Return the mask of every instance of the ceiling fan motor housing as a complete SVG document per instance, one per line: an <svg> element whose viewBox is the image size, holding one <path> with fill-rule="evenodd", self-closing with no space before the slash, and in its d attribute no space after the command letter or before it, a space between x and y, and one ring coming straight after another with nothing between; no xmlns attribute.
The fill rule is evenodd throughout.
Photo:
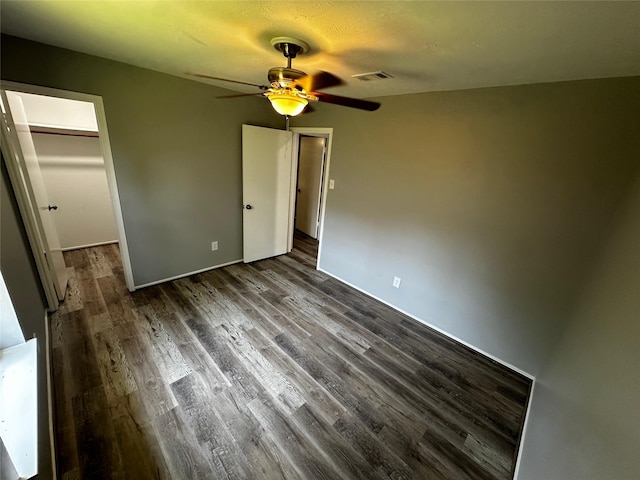
<svg viewBox="0 0 640 480"><path fill-rule="evenodd" d="M269 70L268 75L268 79L270 84L276 83L280 86L286 86L292 83L296 80L306 76L307 74L302 71L290 68L284 67L274 67Z"/></svg>

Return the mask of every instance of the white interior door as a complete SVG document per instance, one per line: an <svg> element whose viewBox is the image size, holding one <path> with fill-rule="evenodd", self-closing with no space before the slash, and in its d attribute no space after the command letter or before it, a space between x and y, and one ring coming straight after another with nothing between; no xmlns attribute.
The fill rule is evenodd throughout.
<svg viewBox="0 0 640 480"><path fill-rule="evenodd" d="M319 212L322 186L325 145L325 139L321 137L312 137L300 136L299 149L295 228L315 239L318 237Z"/></svg>
<svg viewBox="0 0 640 480"><path fill-rule="evenodd" d="M246 263L287 253L290 233L291 186L292 168L292 152L293 136L292 132L246 125L242 125L243 213L243 258Z"/></svg>
<svg viewBox="0 0 640 480"><path fill-rule="evenodd" d="M45 262L49 275L48 280L53 283L58 300L64 299L68 278L65 264L57 233L52 218L52 213L49 202L24 108L20 96L10 91L3 91L3 101L9 105L13 127L11 136L17 144L13 155L22 179L35 222L41 250L45 257ZM45 284L47 279L43 279Z"/></svg>

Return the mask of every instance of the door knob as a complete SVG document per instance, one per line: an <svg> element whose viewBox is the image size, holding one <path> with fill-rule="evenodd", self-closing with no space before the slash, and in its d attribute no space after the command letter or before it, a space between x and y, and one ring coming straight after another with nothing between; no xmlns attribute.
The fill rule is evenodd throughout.
<svg viewBox="0 0 640 480"><path fill-rule="evenodd" d="M53 210L57 210L58 208L58 206L56 205L48 205L47 207L49 211Z"/></svg>
<svg viewBox="0 0 640 480"><path fill-rule="evenodd" d="M253 208L252 205L248 204L244 207L248 210L251 210Z"/></svg>

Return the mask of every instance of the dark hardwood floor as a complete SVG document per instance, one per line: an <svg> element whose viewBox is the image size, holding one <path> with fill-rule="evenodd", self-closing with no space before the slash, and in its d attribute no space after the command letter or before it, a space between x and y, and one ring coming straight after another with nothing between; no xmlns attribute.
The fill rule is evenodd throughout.
<svg viewBox="0 0 640 480"><path fill-rule="evenodd" d="M294 247L296 251L302 254L299 259L302 263L315 269L317 261L319 242L315 239L304 233L298 230L294 230Z"/></svg>
<svg viewBox="0 0 640 480"><path fill-rule="evenodd" d="M246 265L238 264L130 293L126 289L117 245L66 252L65 258L72 274L67 299L51 319L55 406L55 429L59 478L70 479L448 479L508 479L512 473L531 381L313 269L315 260L299 237L297 247L291 254Z"/></svg>

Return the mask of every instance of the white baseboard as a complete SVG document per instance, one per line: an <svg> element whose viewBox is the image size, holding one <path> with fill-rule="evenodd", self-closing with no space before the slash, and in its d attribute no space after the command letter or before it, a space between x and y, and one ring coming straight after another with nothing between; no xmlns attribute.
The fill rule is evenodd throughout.
<svg viewBox="0 0 640 480"><path fill-rule="evenodd" d="M534 394L534 390L536 382L534 377L532 381L531 389L529 393L527 408L524 421L522 434L521 434L515 466L513 479L516 480L518 479L524 442L530 417L530 412L533 398Z"/></svg>
<svg viewBox="0 0 640 480"><path fill-rule="evenodd" d="M517 480L519 471L523 445L527 428L533 396L536 378L527 372L482 350L430 323L410 313L405 311L390 303L351 283L319 267L318 270L353 288L403 314L421 323L455 341L466 346L471 349L524 376L532 381L532 384L527 401L527 408L525 415L522 434L520 439L514 472L514 480Z"/></svg>
<svg viewBox="0 0 640 480"><path fill-rule="evenodd" d="M208 267L195 271L189 272L175 276L167 278L144 284L134 286L135 290L167 282L175 280L189 276L201 273L215 269L221 268L242 262L244 260L241 259L213 266Z"/></svg>
<svg viewBox="0 0 640 480"><path fill-rule="evenodd" d="M535 377L527 372L507 362L502 360L487 352L475 346L424 320L382 299L359 287L319 267L318 270L353 288L403 314L417 321L463 345L477 352L526 377L531 380L535 380Z"/></svg>
<svg viewBox="0 0 640 480"><path fill-rule="evenodd" d="M118 243L118 240L111 240L109 241L101 242L84 245L76 246L61 248L62 251L68 251L80 249L87 248L95 247L105 245L116 243Z"/></svg>

